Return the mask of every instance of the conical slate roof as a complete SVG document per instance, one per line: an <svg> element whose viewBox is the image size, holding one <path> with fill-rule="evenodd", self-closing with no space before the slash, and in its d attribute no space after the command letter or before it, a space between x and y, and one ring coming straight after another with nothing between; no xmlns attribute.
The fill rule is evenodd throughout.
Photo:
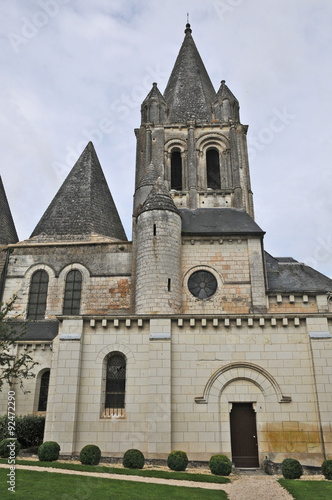
<svg viewBox="0 0 332 500"><path fill-rule="evenodd" d="M168 119L168 123L182 123L191 120L212 121L211 107L216 99L216 93L196 46L191 34L190 24L187 24L185 32L186 35L182 45L164 93L164 97L166 101L170 111Z"/></svg>
<svg viewBox="0 0 332 500"><path fill-rule="evenodd" d="M155 167L152 162L150 163L142 180L140 184L139 183L139 187L148 186L154 186L158 178L158 174Z"/></svg>
<svg viewBox="0 0 332 500"><path fill-rule="evenodd" d="M158 210L165 210L174 212L179 213L177 208L174 203L163 181L162 181L159 176L150 192L140 211L140 214L147 211Z"/></svg>
<svg viewBox="0 0 332 500"><path fill-rule="evenodd" d="M89 142L33 232L31 236L44 241L56 241L61 240L80 241L88 239L94 236L102 236L123 241L127 240L123 227L92 142Z"/></svg>
<svg viewBox="0 0 332 500"><path fill-rule="evenodd" d="M0 245L12 244L18 242L18 238L14 223L4 188L1 177L0 175Z"/></svg>
<svg viewBox="0 0 332 500"><path fill-rule="evenodd" d="M217 93L217 97L222 100L223 99L229 99L230 101L234 101L238 104L238 100L230 90L228 86L226 85L225 80L222 80L221 83L220 87Z"/></svg>

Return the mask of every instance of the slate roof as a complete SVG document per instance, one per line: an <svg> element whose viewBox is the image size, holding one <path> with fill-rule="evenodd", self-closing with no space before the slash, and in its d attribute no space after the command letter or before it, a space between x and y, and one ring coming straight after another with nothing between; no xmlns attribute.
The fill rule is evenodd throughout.
<svg viewBox="0 0 332 500"><path fill-rule="evenodd" d="M147 211L158 210L166 210L178 213L178 210L163 181L159 177L155 183L143 205L139 213L140 214Z"/></svg>
<svg viewBox="0 0 332 500"><path fill-rule="evenodd" d="M18 242L18 237L6 195L1 177L0 175L0 245L12 244Z"/></svg>
<svg viewBox="0 0 332 500"><path fill-rule="evenodd" d="M18 340L27 342L30 341L51 341L57 336L59 328L59 321L32 321L27 323L23 322L17 322L12 324L17 332L21 332L25 324L26 326L26 333Z"/></svg>
<svg viewBox="0 0 332 500"><path fill-rule="evenodd" d="M237 235L246 234L263 236L265 233L250 216L246 211L232 208L205 208L196 210L184 209L178 209L182 219L182 233L185 235L193 235L197 234L208 235Z"/></svg>
<svg viewBox="0 0 332 500"><path fill-rule="evenodd" d="M275 258L266 252L265 253L265 257L268 285L268 291L279 292L306 292L325 293L332 290L332 280L314 269L289 257L285 258Z"/></svg>
<svg viewBox="0 0 332 500"><path fill-rule="evenodd" d="M123 227L105 178L93 145L90 141L64 182L30 237L37 237L36 240L49 241L67 240L78 241L86 239L90 236L96 235L108 237L116 240L127 241Z"/></svg>
<svg viewBox="0 0 332 500"><path fill-rule="evenodd" d="M155 167L152 163L148 166L148 167L139 185L139 187L148 186L153 186L156 182L159 176Z"/></svg>
<svg viewBox="0 0 332 500"><path fill-rule="evenodd" d="M168 123L182 123L188 120L193 120L212 121L212 105L216 99L216 93L196 46L191 33L190 25L186 24L185 37L167 85L164 94L169 110Z"/></svg>
<svg viewBox="0 0 332 500"><path fill-rule="evenodd" d="M225 80L222 80L221 83L220 87L217 93L217 97L221 99L220 100L226 99L226 98L237 103L238 105L238 100L230 90L228 86L226 85Z"/></svg>

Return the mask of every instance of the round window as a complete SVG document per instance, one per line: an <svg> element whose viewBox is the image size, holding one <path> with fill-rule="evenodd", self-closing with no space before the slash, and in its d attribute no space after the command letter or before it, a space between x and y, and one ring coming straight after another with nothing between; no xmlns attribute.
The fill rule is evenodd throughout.
<svg viewBox="0 0 332 500"><path fill-rule="evenodd" d="M217 288L217 280L213 274L204 270L200 270L202 271L197 271L193 273L190 277L188 281L188 287L191 294L200 299L206 299L212 296L216 292Z"/></svg>

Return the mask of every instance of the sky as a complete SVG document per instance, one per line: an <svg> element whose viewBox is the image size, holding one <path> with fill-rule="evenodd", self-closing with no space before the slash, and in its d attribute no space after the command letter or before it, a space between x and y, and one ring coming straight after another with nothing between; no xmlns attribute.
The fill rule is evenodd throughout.
<svg viewBox="0 0 332 500"><path fill-rule="evenodd" d="M248 126L248 148L256 221L265 232L264 247L273 256L290 256L332 277L331 189L332 185L332 101L331 97L332 67L332 2L328 0L72 0L1 0L0 5L0 131L1 153L0 171L20 241L28 238L87 143L92 139L127 235L130 240L136 145L134 129L140 127L140 106L155 81L163 93L183 40L188 11L195 42L216 90L223 79L239 101L241 122Z"/></svg>

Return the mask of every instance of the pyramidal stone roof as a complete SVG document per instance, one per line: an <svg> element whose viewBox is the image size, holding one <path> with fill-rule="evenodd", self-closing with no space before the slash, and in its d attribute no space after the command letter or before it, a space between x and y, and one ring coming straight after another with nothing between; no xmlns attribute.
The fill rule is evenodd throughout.
<svg viewBox="0 0 332 500"><path fill-rule="evenodd" d="M150 192L141 209L139 213L140 214L147 211L158 210L165 210L174 212L178 213L178 210L175 205L173 200L168 191L163 181L159 176Z"/></svg>
<svg viewBox="0 0 332 500"><path fill-rule="evenodd" d="M154 186L158 178L159 177L156 169L152 162L150 163L142 180L140 184L139 183L139 187L148 186Z"/></svg>
<svg viewBox="0 0 332 500"><path fill-rule="evenodd" d="M217 97L221 99L221 100L227 98L231 101L236 101L234 102L238 103L238 100L230 90L228 86L226 85L225 80L222 80L221 83L220 87L217 93Z"/></svg>
<svg viewBox="0 0 332 500"><path fill-rule="evenodd" d="M36 227L31 236L37 241L88 241L98 236L110 238L114 240L128 241L123 227L92 142L89 142Z"/></svg>
<svg viewBox="0 0 332 500"><path fill-rule="evenodd" d="M185 37L164 93L164 97L169 108L169 112L168 123L182 123L191 120L199 120L211 122L212 118L212 111L211 107L216 99L216 93L196 46L191 33L190 24L186 24Z"/></svg>
<svg viewBox="0 0 332 500"><path fill-rule="evenodd" d="M0 245L4 245L11 244L18 242L18 237L6 195L1 177L0 175Z"/></svg>

